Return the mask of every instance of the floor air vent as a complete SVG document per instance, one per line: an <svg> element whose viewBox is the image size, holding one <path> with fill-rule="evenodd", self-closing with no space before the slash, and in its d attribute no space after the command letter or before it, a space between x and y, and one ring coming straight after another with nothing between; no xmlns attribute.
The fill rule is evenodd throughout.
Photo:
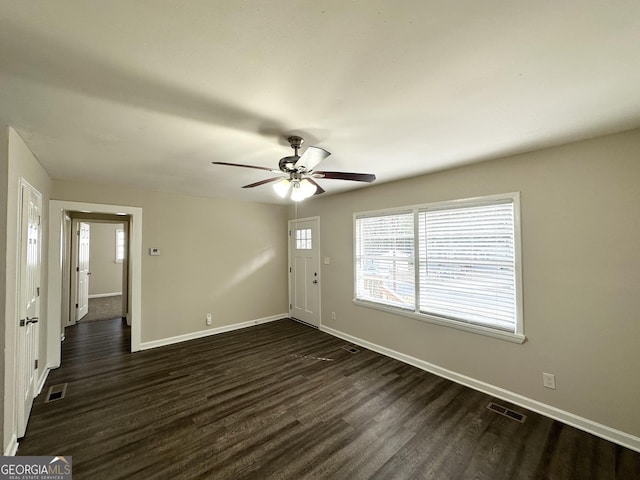
<svg viewBox="0 0 640 480"><path fill-rule="evenodd" d="M290 354L292 355L289 355L295 358L299 358L315 360L326 361L330 362L334 361L334 359L322 357L318 357L307 355Z"/></svg>
<svg viewBox="0 0 640 480"><path fill-rule="evenodd" d="M515 420L521 423L524 423L527 417L525 415L500 405L493 402L490 402L487 406L488 409L493 411L499 414Z"/></svg>
<svg viewBox="0 0 640 480"><path fill-rule="evenodd" d="M48 403L54 401L59 400L65 397L67 386L67 382L62 384L54 385L49 388L44 403Z"/></svg>
<svg viewBox="0 0 640 480"><path fill-rule="evenodd" d="M357 353L360 351L356 347L348 345L341 347L343 349L353 354Z"/></svg>

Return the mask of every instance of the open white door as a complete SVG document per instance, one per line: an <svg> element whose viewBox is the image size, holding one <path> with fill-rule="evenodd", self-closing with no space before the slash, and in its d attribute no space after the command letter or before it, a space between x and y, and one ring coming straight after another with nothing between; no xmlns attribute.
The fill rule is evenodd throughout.
<svg viewBox="0 0 640 480"><path fill-rule="evenodd" d="M41 195L24 181L22 185L21 214L19 277L19 324L17 336L17 350L18 356L16 364L17 398L17 418L18 439L24 436L34 397L39 354L39 309L41 250L41 229L40 225Z"/></svg>
<svg viewBox="0 0 640 480"><path fill-rule="evenodd" d="M316 327L320 327L320 280L319 217L309 219L295 220L289 221L289 262L290 280L289 287L290 309L289 313L291 317Z"/></svg>
<svg viewBox="0 0 640 480"><path fill-rule="evenodd" d="M80 222L78 232L77 290L77 313L76 320L83 318L88 312L89 286L89 277L91 274L89 270L90 252L90 224L82 222Z"/></svg>

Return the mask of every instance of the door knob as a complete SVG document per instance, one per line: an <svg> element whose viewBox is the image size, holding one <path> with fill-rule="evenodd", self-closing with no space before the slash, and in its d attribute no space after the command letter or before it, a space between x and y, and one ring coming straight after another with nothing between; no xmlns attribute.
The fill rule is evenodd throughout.
<svg viewBox="0 0 640 480"><path fill-rule="evenodd" d="M27 317L27 320L26 324L34 323L38 323L39 320L38 317L33 317L31 318Z"/></svg>

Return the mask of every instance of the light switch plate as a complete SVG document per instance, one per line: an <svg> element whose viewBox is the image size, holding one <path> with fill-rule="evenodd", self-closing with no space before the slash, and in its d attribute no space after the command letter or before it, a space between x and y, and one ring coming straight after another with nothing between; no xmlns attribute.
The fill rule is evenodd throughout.
<svg viewBox="0 0 640 480"><path fill-rule="evenodd" d="M556 389L556 384L555 375L553 374L547 373L543 373L543 386L550 389Z"/></svg>

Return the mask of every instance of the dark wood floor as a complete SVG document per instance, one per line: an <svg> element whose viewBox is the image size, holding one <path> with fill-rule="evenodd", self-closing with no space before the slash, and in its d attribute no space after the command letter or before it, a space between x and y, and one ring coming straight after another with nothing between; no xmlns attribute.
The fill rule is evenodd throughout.
<svg viewBox="0 0 640 480"><path fill-rule="evenodd" d="M365 349L349 354L343 341L289 320L281 321L134 354L126 353L130 333L120 320L91 322L67 329L67 339L63 345L63 367L51 372L46 386L68 382L66 399L43 404L46 388L36 400L26 436L20 444L18 455L73 455L74 479L195 479L423 479L640 479L640 454L517 407L513 407L529 416L524 425L486 409L490 397Z"/></svg>

